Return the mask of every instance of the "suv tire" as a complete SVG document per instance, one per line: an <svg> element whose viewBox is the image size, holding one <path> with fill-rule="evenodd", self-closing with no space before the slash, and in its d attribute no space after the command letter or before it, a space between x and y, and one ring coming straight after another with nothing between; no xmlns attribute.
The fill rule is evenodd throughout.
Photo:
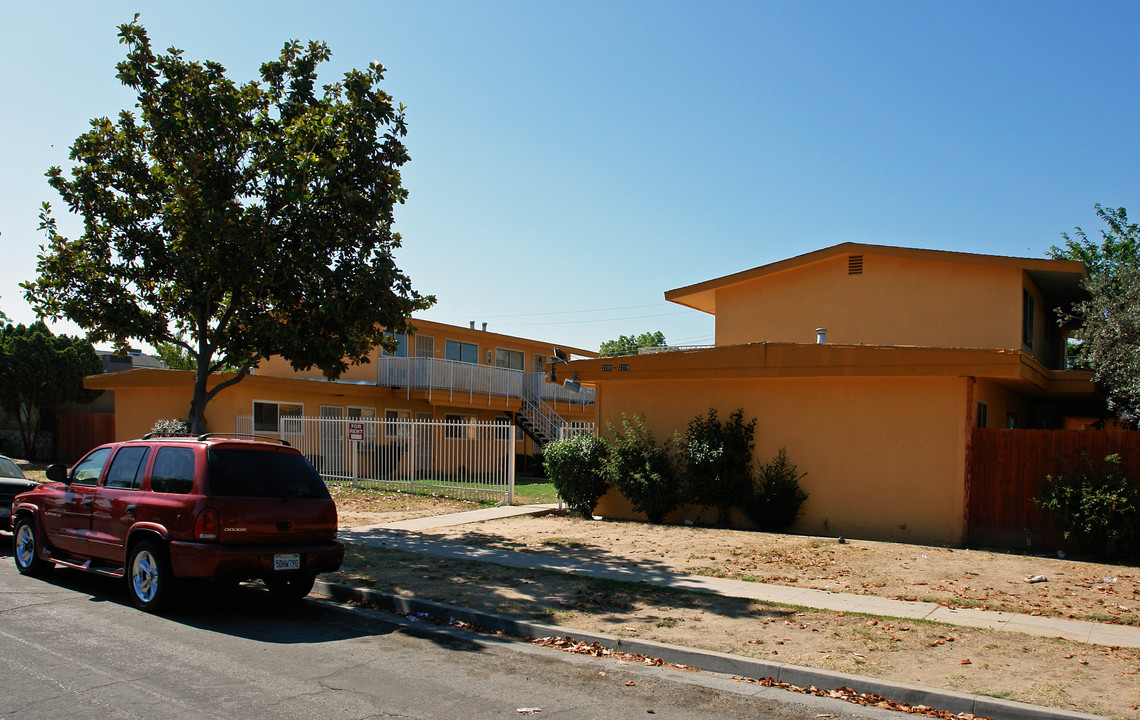
<svg viewBox="0 0 1140 720"><path fill-rule="evenodd" d="M164 605L172 592L173 576L164 546L152 540L143 540L134 546L130 552L126 575L128 591L134 605L143 611L154 612Z"/></svg>
<svg viewBox="0 0 1140 720"><path fill-rule="evenodd" d="M13 530L13 555L18 571L22 574L33 576L41 575L54 567L53 563L45 561L38 557L38 545L33 518L24 515L16 518Z"/></svg>
<svg viewBox="0 0 1140 720"><path fill-rule="evenodd" d="M309 594L314 586L316 574L298 574L300 575L274 576L263 578L264 583L273 598L280 602L287 603L298 602Z"/></svg>

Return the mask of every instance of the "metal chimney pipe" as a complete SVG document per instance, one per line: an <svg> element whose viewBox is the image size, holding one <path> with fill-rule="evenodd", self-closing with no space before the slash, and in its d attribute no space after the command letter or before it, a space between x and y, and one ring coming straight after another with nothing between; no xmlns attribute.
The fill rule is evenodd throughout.
<svg viewBox="0 0 1140 720"><path fill-rule="evenodd" d="M827 332L825 328L816 328L817 340L817 344L826 344L826 332Z"/></svg>
<svg viewBox="0 0 1140 720"><path fill-rule="evenodd" d="M482 322L482 331L486 332L487 330L488 323L486 322Z"/></svg>
<svg viewBox="0 0 1140 720"><path fill-rule="evenodd" d="M474 321L469 321L470 325L470 329L473 330L475 329L476 322Z"/></svg>

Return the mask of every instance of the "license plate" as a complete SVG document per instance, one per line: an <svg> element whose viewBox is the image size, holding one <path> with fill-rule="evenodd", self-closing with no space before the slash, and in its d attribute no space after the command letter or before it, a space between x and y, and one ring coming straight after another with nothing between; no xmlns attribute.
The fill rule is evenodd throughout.
<svg viewBox="0 0 1140 720"><path fill-rule="evenodd" d="M293 553L289 554L274 554L274 570L279 571L300 570L301 566L300 557L300 553Z"/></svg>

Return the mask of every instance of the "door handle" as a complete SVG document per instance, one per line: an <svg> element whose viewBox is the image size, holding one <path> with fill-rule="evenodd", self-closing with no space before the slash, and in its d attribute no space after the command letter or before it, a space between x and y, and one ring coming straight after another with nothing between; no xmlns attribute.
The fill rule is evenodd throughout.
<svg viewBox="0 0 1140 720"><path fill-rule="evenodd" d="M93 505L93 499L89 498L82 500L82 506L86 508L91 508Z"/></svg>
<svg viewBox="0 0 1140 720"><path fill-rule="evenodd" d="M125 511L128 514L134 515L137 506L135 504L131 504L126 506Z"/></svg>

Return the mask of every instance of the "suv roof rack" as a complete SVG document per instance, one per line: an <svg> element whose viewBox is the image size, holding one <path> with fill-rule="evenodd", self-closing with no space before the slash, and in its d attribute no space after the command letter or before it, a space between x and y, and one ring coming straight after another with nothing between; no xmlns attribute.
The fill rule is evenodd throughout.
<svg viewBox="0 0 1140 720"><path fill-rule="evenodd" d="M292 447L289 442L281 438L274 436L261 435L245 433L238 433L206 433L199 435L196 439L200 441L212 438L221 437L229 437L241 439L250 439L277 442L286 447Z"/></svg>
<svg viewBox="0 0 1140 720"><path fill-rule="evenodd" d="M193 437L192 433L175 433L159 431L152 432L148 432L139 439L143 440L147 440L158 437Z"/></svg>

